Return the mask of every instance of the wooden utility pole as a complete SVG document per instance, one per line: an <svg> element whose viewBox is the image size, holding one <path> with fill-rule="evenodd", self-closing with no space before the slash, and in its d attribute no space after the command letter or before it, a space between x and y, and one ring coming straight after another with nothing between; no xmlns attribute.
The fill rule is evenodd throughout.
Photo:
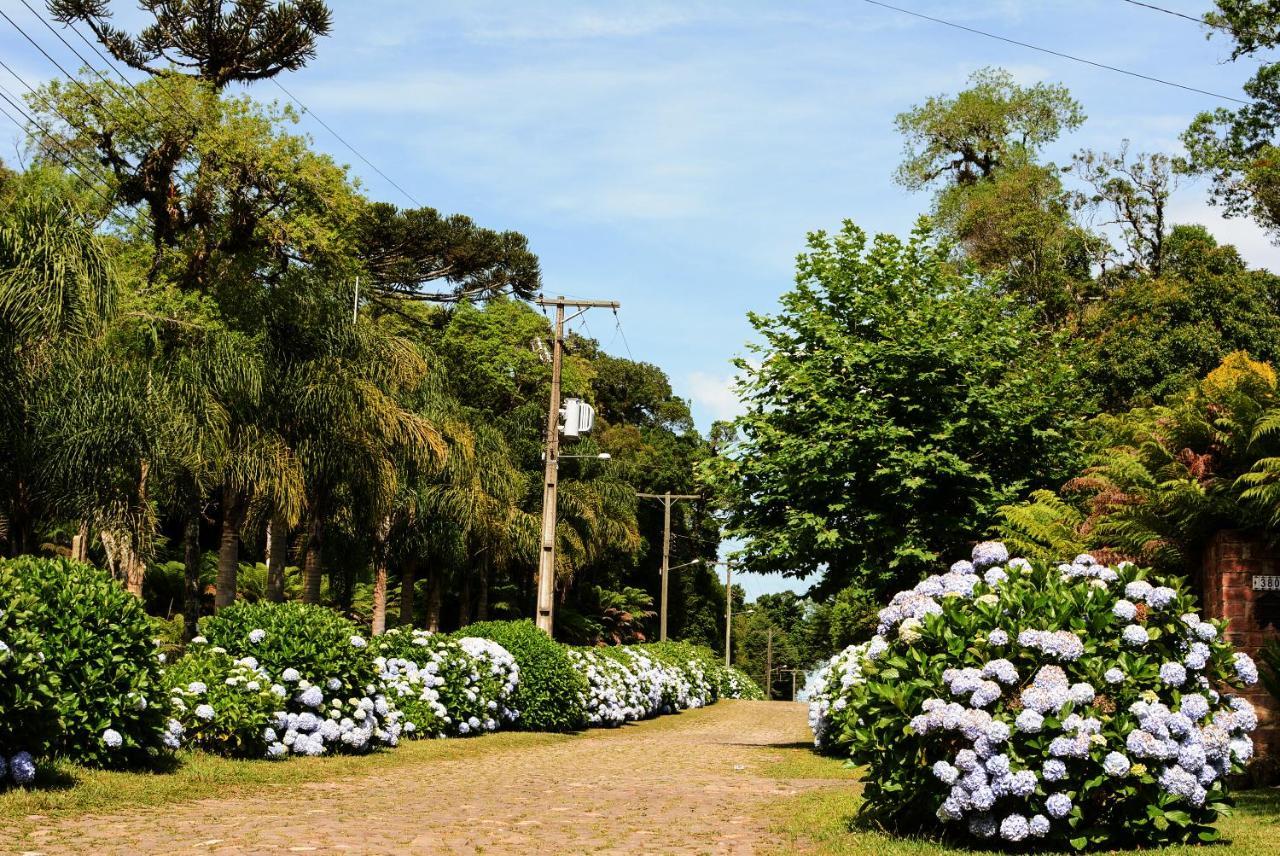
<svg viewBox="0 0 1280 856"><path fill-rule="evenodd" d="M670 553L671 523L671 509L673 501L684 500L697 500L703 498L699 495L675 495L667 492L661 495L639 493L635 495L639 498L658 499L663 502L664 510L664 535L662 557L660 595L660 641L667 641L668 595L668 584L670 569L669 563Z"/></svg>
<svg viewBox="0 0 1280 856"><path fill-rule="evenodd" d="M725 660L726 666L731 666L731 647L732 643L731 639L732 617L732 592L731 581L732 567L730 563L726 562L726 586L725 590L726 594L726 619L725 642Z"/></svg>
<svg viewBox="0 0 1280 856"><path fill-rule="evenodd" d="M765 693L765 700L772 700L772 646L773 642L774 628L770 626L767 632L767 646L764 693Z"/></svg>
<svg viewBox="0 0 1280 856"><path fill-rule="evenodd" d="M538 305L556 307L556 313L552 359L552 378L547 425L541 545L538 568L536 621L538 627L548 634L552 635L555 583L556 513L561 395L561 371L566 306L581 310L566 320L571 320L591 308L598 307L617 309L621 305L614 301L570 300L560 296L554 299L540 298L533 301Z"/></svg>

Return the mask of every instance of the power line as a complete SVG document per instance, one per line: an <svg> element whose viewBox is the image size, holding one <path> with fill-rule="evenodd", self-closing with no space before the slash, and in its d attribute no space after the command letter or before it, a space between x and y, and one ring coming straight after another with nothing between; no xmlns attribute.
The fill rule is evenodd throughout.
<svg viewBox="0 0 1280 856"><path fill-rule="evenodd" d="M1137 6L1194 22L1201 25L1221 29L1227 29L1216 25L1212 24L1200 18L1180 12L1138 0L1121 0L1136 6Z"/></svg>
<svg viewBox="0 0 1280 856"><path fill-rule="evenodd" d="M886 3L879 0L864 0L864 2L924 20L1003 42L1083 64L1159 84L1240 104L1246 105L1251 102L1237 98L1125 69L995 34Z"/></svg>
<svg viewBox="0 0 1280 856"><path fill-rule="evenodd" d="M623 342L628 354L628 358L635 363L635 359L630 348L625 332L623 329L620 316L615 308L614 313L617 332L621 335Z"/></svg>
<svg viewBox="0 0 1280 856"><path fill-rule="evenodd" d="M274 84L302 109L304 114L308 114L340 142L380 176L419 208L424 207L418 200L380 169L328 124L274 77L269 79Z"/></svg>

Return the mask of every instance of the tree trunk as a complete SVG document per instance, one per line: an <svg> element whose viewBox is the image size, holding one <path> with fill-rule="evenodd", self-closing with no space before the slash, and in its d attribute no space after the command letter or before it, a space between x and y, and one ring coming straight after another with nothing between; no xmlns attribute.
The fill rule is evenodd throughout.
<svg viewBox="0 0 1280 856"><path fill-rule="evenodd" d="M183 638L185 643L189 643L198 633L198 622L201 610L200 567L200 525L198 512L192 511L189 515L185 524L183 537L184 547L184 615Z"/></svg>
<svg viewBox="0 0 1280 856"><path fill-rule="evenodd" d="M126 555L124 570L125 574L125 587L132 594L140 599L143 597L143 588L146 566L144 562L135 550L129 549Z"/></svg>
<svg viewBox="0 0 1280 856"><path fill-rule="evenodd" d="M405 626L413 625L414 617L416 573L416 560L411 558L404 562L401 575L400 618L400 625Z"/></svg>
<svg viewBox="0 0 1280 856"><path fill-rule="evenodd" d="M82 520L79 525L77 534L73 536L71 545L70 558L75 561L86 563L88 562L88 549L90 538L90 528L87 520Z"/></svg>
<svg viewBox="0 0 1280 856"><path fill-rule="evenodd" d="M322 569L321 538L322 525L317 516L313 516L310 521L306 542L303 572L303 588L302 599L304 603L313 604L318 604L320 600Z"/></svg>
<svg viewBox="0 0 1280 856"><path fill-rule="evenodd" d="M387 607L387 543L393 519L387 514L379 523L374 538L374 579L372 629L372 635L377 636L381 635L386 631Z"/></svg>
<svg viewBox="0 0 1280 856"><path fill-rule="evenodd" d="M434 633L440 631L440 618L443 595L443 575L438 566L433 566L428 575L428 597L426 621L427 625L427 630Z"/></svg>
<svg viewBox="0 0 1280 856"><path fill-rule="evenodd" d="M479 579L479 589L477 601L476 616L477 621L487 621L489 617L489 593L491 569L489 563L485 562L482 566L482 572Z"/></svg>
<svg viewBox="0 0 1280 856"><path fill-rule="evenodd" d="M287 562L289 539L289 529L282 516L276 515L268 522L266 550L267 560L266 599L271 602L279 603L284 601L285 581L285 570Z"/></svg>
<svg viewBox="0 0 1280 856"><path fill-rule="evenodd" d="M218 566L216 582L215 610L231 605L236 600L237 586L239 535L242 501L238 493L228 487L223 490L223 509L220 534Z"/></svg>
<svg viewBox="0 0 1280 856"><path fill-rule="evenodd" d="M458 628L464 627L471 623L471 605L472 595L471 574L464 572L463 575L459 600L458 617Z"/></svg>

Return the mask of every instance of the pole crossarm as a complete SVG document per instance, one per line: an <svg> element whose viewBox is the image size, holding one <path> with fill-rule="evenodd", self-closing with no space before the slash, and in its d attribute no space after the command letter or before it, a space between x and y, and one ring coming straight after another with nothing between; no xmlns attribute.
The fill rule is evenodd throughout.
<svg viewBox="0 0 1280 856"><path fill-rule="evenodd" d="M661 494L636 493L636 497L643 499L656 499L662 501L664 509L664 534L661 573L660 616L660 641L667 641L668 591L669 574L673 569L669 567L671 528L671 509L673 502L681 500L702 500L702 495L687 495L673 494L669 493ZM692 562L678 567L684 567Z"/></svg>
<svg viewBox="0 0 1280 856"><path fill-rule="evenodd" d="M543 306L560 306L580 308L605 308L616 309L620 308L620 303L616 301L598 300L581 300L558 297L556 298L536 298L531 302Z"/></svg>

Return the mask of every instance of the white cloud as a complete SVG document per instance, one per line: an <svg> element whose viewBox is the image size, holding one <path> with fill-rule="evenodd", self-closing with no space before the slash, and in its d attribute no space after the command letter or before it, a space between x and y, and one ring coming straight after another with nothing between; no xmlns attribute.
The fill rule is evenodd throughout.
<svg viewBox="0 0 1280 856"><path fill-rule="evenodd" d="M733 389L734 379L732 375L717 375L701 370L690 372L686 377L686 386L694 405L713 420L728 420L740 415L744 410Z"/></svg>

